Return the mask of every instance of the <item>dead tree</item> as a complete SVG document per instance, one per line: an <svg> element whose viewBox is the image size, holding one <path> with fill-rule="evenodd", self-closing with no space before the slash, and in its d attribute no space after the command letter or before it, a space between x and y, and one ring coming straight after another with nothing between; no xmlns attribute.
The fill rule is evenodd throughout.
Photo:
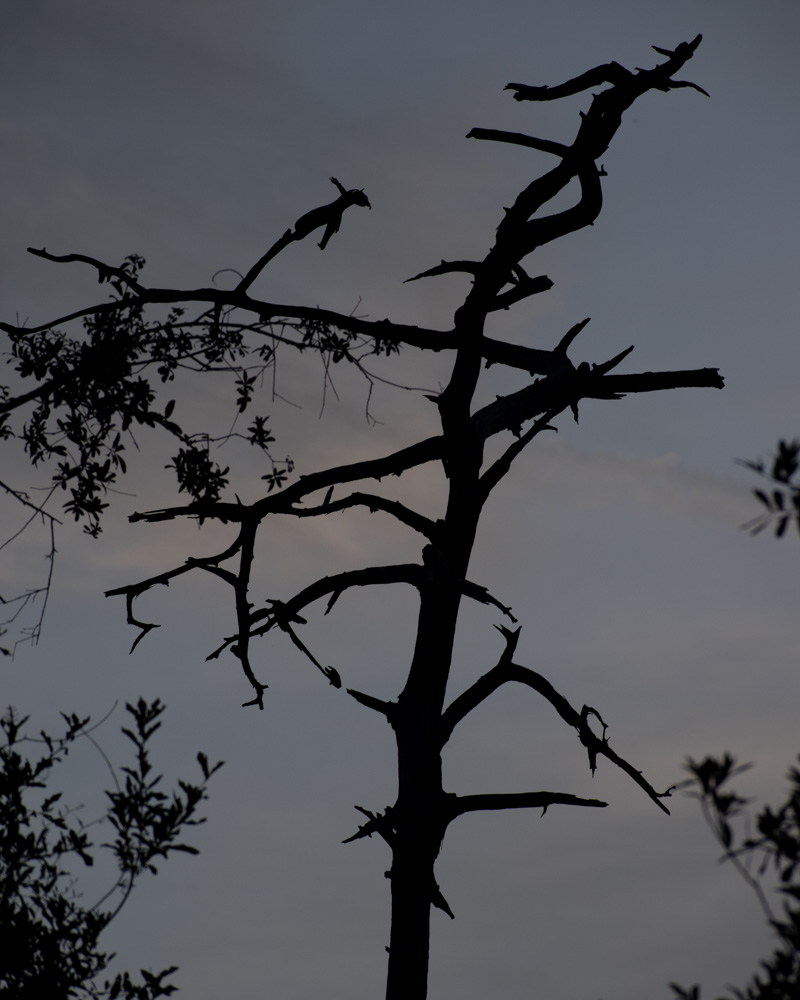
<svg viewBox="0 0 800 1000"><path fill-rule="evenodd" d="M116 288L113 299L36 328L2 327L11 338L18 371L35 387L6 395L0 405L2 419L34 407L22 434L33 462L57 459L56 481L70 491L69 509L97 533L105 489L123 469L120 434L134 424L159 427L178 438L181 448L174 462L180 486L193 498L183 505L133 514L130 520L148 523L186 519L229 524L230 542L214 556L188 557L184 563L107 592L124 598L138 641L156 625L137 619L136 599L148 590L194 571L209 572L229 585L236 625L210 657L235 656L253 691L247 705L262 707L267 685L252 661L255 642L280 629L337 689L344 683L337 669L320 661L302 639L303 616L313 603L327 601L327 610L349 588L406 583L418 593L417 632L409 671L394 701L344 686L349 697L386 718L397 744L398 787L396 801L377 810L357 807L366 819L349 841L378 834L391 852L391 927L387 995L390 1000L421 1000L427 993L430 906L453 915L433 871L448 827L460 816L473 811L557 806L604 807L605 802L552 791L456 795L442 787L442 753L456 727L501 685L525 684L544 698L584 745L592 772L602 756L620 768L665 812L664 796L608 744L604 720L593 707L572 705L543 675L514 660L519 633L513 613L469 575L470 558L484 505L525 448L563 415L576 418L583 399L621 400L628 393L724 385L717 369L618 374L632 346L599 364L575 359L577 339L588 321L577 322L553 347L517 346L490 337L492 315L552 287L547 275L530 276L523 264L538 248L594 223L602 207L601 159L632 102L648 91L701 87L675 78L700 43L700 36L671 50L656 48L665 60L654 68L631 71L612 61L555 87L508 84L516 101L547 101L595 89L571 145L514 132L474 128L467 137L527 147L554 156L554 166L525 187L504 214L484 259L441 261L408 281L460 271L471 284L447 331L347 316L322 308L276 304L249 294L261 268L293 242L324 225L323 243L337 231L346 207L370 204L362 191L344 189L336 202L302 215L231 290L147 287L140 279L138 257L117 268L83 255L30 251L55 262L83 261ZM258 375L272 363L277 345L317 351L328 361L346 360L361 366L367 354L390 354L407 346L452 356L450 379L434 400L441 431L386 455L291 478L292 466L274 462L266 477L270 489L252 504L223 498L228 473L209 459L207 437L187 432L176 421L171 404L159 409L156 377L167 383L179 369L235 372L240 412L251 404ZM256 539L279 515L300 518L331 517L348 508L379 511L414 530L421 542L421 557L407 563L356 568L316 580L296 594L256 605L250 587ZM500 658L476 682L447 702L459 612L466 600L494 606L504 617ZM369 482L437 463L446 474L446 499L435 521L401 502L369 491ZM525 387L478 408L474 402L481 374L489 365L503 365L530 376ZM546 206L575 179L581 193L572 207L547 215ZM248 429L248 440L269 455L270 431L258 416ZM486 443L507 431L513 436L498 458L485 459ZM82 340L69 340L55 328L79 321L86 327ZM171 310L167 318L144 318L165 305Z"/></svg>

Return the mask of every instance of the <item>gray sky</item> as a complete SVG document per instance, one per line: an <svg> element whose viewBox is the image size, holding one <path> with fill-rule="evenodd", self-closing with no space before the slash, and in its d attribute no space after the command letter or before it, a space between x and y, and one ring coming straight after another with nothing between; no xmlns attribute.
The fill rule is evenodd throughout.
<svg viewBox="0 0 800 1000"><path fill-rule="evenodd" d="M467 2L341 3L175 0L171 3L27 2L1 11L0 312L38 323L98 297L89 269L52 265L24 253L27 246L87 253L114 263L133 251L148 258L145 281L203 286L219 268L247 269L300 214L332 197L329 174L368 192L373 211L352 210L324 254L310 240L288 249L253 286L260 297L446 328L466 286L458 275L405 285L402 280L444 258L482 256L506 205L529 179L550 165L544 154L463 139L473 125L570 140L586 97L540 106L515 103L502 88L509 81L553 84L604 61L649 67L659 57L649 48L705 36L685 75L709 91L648 95L631 110L605 160L604 211L594 227L541 250L530 273L548 273L556 287L496 319L490 333L549 349L574 322L591 315L572 357L599 363L634 343L625 371L720 367L725 392L698 389L582 405L580 426L561 418L558 436L536 442L489 507L470 575L512 606L523 625L518 660L546 674L574 703L596 706L610 724L611 743L661 788L680 778L683 758L728 750L759 765L740 782L744 792L778 798L786 768L800 749L796 636L798 542L748 538L738 527L754 510L748 475L733 460L768 454L778 437L797 434L797 318L798 6L792 2ZM44 639L1 665L2 697L52 727L61 708L103 715L115 700L159 696L170 705L160 747L167 774L190 772L195 749L229 762L214 782L199 859L178 857L141 888L105 942L131 967L180 964L179 983L188 998L382 996L389 914L388 855L382 843L341 844L360 819L352 804L380 810L395 797L389 727L329 685L277 637L264 642L259 670L270 685L264 713L238 707L251 695L232 661L203 659L233 627L226 594L211 581L191 580L142 601L142 615L164 623L130 656L122 601L105 601L102 592L212 549L222 536L186 526L128 525L127 514L173 500L160 446L145 441L97 544L64 527ZM436 871L457 920L434 911L430 995L437 1000L546 996L550 1000L628 1000L669 995L667 981L702 982L709 995L750 974L771 945L755 900L718 857L693 802L673 798L669 819L609 764L591 779L578 741L531 692L503 691L473 716L447 749L445 779L453 792L554 789L606 798L608 810L472 815L451 828ZM381 454L424 433L434 417L419 395L382 387L371 400L374 428L365 421L365 385L343 373L320 421L321 371L311 358L298 367L287 354L279 371L280 400L267 404L280 443L306 472L324 463ZM413 630L414 595L395 590L345 598L329 617L311 613L307 641L355 687L393 698L401 688ZM419 554L416 541L377 515L277 526L261 547L260 597L286 597L320 574ZM452 682L454 694L498 658L497 615L469 607ZM31 532L4 555L0 583L38 578L46 539ZM107 782L103 763L88 746L71 760L73 788L89 819L100 803L87 789ZM405 383L433 389L447 377L446 360L408 353L395 371ZM205 383L180 401L225 424L228 412L216 387ZM443 492L436 476L414 475L403 494L435 514ZM262 470L233 449L237 492L254 498ZM517 374L491 371L485 398L520 384ZM101 733L107 752L119 753L119 710ZM4 508L4 522L14 531L20 515ZM37 485L21 463L16 482Z"/></svg>

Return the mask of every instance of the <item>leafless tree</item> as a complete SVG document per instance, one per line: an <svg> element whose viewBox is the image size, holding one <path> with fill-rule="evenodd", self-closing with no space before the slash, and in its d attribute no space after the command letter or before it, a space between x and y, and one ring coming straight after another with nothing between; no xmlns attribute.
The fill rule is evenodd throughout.
<svg viewBox="0 0 800 1000"><path fill-rule="evenodd" d="M250 290L264 267L292 243L322 229L322 248L341 226L346 209L370 206L365 194L331 179L341 194L334 202L303 214L232 288L150 288L140 280L140 257L115 267L85 255L30 251L50 261L86 263L115 288L111 299L34 328L1 325L10 338L17 371L33 388L7 389L0 405L5 433L22 437L33 462L57 461L56 481L69 491L68 510L96 535L107 489L125 469L122 436L135 425L161 428L181 443L173 464L188 504L133 514L130 520L149 523L186 519L230 525L230 542L213 556L188 556L185 562L108 592L126 600L128 621L139 630L136 643L155 625L137 618L136 598L153 588L195 571L208 572L229 585L236 625L211 656L235 656L253 692L246 704L262 709L267 685L252 660L255 641L280 629L337 689L343 686L339 670L319 660L301 638L306 608L324 599L329 609L346 590L356 587L406 583L419 595L416 638L409 668L393 701L345 686L348 696L384 717L396 739L398 780L396 800L381 809L358 808L366 820L348 840L378 835L389 845L392 906L387 995L390 1000L418 1000L426 996L431 905L453 916L433 870L448 828L460 815L479 810L546 808L551 806L604 807L605 802L556 791L524 790L510 794L455 795L442 786L442 752L458 725L502 685L525 684L545 699L585 747L592 772L602 756L620 768L665 812L664 796L608 744L604 719L593 707L572 705L542 674L514 660L520 629L512 612L469 575L470 559L484 505L527 446L564 416L576 418L583 399L621 400L625 395L688 387L723 387L717 368L616 374L632 346L598 364L575 360L577 338L588 321L577 322L549 350L491 338L492 316L552 287L548 276L528 274L526 261L540 247L594 223L602 206L602 158L630 105L646 92L701 87L675 78L700 43L700 36L671 50L655 48L664 60L653 68L630 70L613 61L554 87L511 83L507 88L517 102L549 101L594 90L571 145L508 131L474 127L467 138L513 144L553 155L554 166L525 187L500 219L493 244L481 260L441 260L409 281L461 272L471 283L447 331L367 319L310 306L277 304L254 297ZM292 463L272 461L266 418L255 417L244 436L270 460L266 492L251 504L224 498L229 472L210 460L208 436L186 431L177 421L171 404L159 409L157 388L183 369L234 376L240 413L257 398L258 379L274 362L277 347L319 352L327 364L345 361L362 368L369 355L390 355L404 347L450 355L452 362L448 384L434 397L441 431L377 458L327 468L292 479ZM355 568L315 580L291 596L256 604L250 587L257 539L280 516L302 518L332 517L352 507L393 517L419 535L422 557L405 563ZM497 662L448 703L455 634L465 600L492 606L505 617L498 628L504 644ZM369 490L369 483L425 466L440 466L446 478L446 497L437 519ZM475 403L482 372L490 365L503 365L527 376L525 387L482 406ZM547 215L547 206L575 179L581 192L573 206ZM491 460L485 457L487 442L509 432L512 436ZM78 323L85 329L72 340L58 328ZM27 412L25 427L12 428L11 416Z"/></svg>

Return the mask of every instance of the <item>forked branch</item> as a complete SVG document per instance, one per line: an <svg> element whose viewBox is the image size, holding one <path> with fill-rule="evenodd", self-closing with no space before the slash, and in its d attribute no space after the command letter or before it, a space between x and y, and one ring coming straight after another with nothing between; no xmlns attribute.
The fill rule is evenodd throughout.
<svg viewBox="0 0 800 1000"><path fill-rule="evenodd" d="M664 812L670 813L661 799L670 796L671 788L663 793L657 793L637 769L613 750L608 743L605 724L596 710L585 705L579 713L570 703L545 677L533 670L514 663L512 658L519 636L519 629L513 632L500 626L507 644L497 664L454 700L441 716L439 743L444 748L455 728L468 714L502 685L511 682L524 684L543 696L555 709L563 720L577 731L581 743L586 747L592 772L596 769L597 755L604 756L631 777ZM602 736L597 736L589 726L588 718L595 715L603 727Z"/></svg>
<svg viewBox="0 0 800 1000"><path fill-rule="evenodd" d="M608 83L617 88L635 89L640 93L650 89L666 90L690 86L708 96L706 91L696 85L683 81L674 81L670 78L691 58L703 38L699 33L691 42L682 42L673 50L657 46L651 46L655 51L668 57L667 61L649 70L639 69L633 73L615 61L597 67L556 86L532 86L510 82L505 89L514 91L514 99L520 101L547 101L573 95Z"/></svg>

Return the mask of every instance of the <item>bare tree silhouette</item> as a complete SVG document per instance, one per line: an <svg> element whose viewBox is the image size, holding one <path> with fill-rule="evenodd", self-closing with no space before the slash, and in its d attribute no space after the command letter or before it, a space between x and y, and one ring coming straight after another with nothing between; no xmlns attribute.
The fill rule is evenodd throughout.
<svg viewBox="0 0 800 1000"><path fill-rule="evenodd" d="M612 61L555 87L508 84L517 102L540 102L594 90L571 145L513 132L474 127L468 138L508 143L552 154L556 164L524 188L499 221L493 244L481 260L443 260L408 281L462 272L471 283L447 331L369 320L317 307L279 304L253 297L249 290L264 267L288 246L324 226L323 250L350 205L369 206L366 194L333 181L340 193L338 200L302 215L231 290L148 287L140 278L142 258L131 257L119 268L85 255L30 251L50 261L87 263L115 290L112 298L34 328L1 324L10 338L17 374L33 388L6 389L0 404L3 433L21 437L33 463L56 461L55 482L68 491L67 510L97 535L108 489L124 471L123 435L134 426L159 428L176 438L180 447L173 461L180 488L192 497L183 505L135 513L130 520L149 523L186 519L230 525L231 539L220 551L183 562L108 592L126 601L128 621L139 630L134 646L156 625L137 618L136 599L154 587L200 570L229 585L235 628L210 656L235 656L253 692L246 704L262 708L267 685L253 664L254 642L280 629L337 689L344 685L340 670L318 658L301 638L306 608L323 599L329 611L342 594L355 587L405 583L418 593L418 612L413 656L395 701L345 686L348 696L384 717L396 739L398 778L397 799L379 810L357 807L366 819L349 840L378 835L389 845L392 910L387 992L388 1000L418 1000L426 996L431 905L453 915L433 870L449 825L467 812L556 806L605 807L605 802L556 791L455 795L442 786L442 752L458 725L501 686L511 683L529 686L547 701L585 747L592 772L601 756L624 770L663 812L665 795L608 744L605 721L594 707L573 705L546 677L514 660L520 630L512 611L469 576L470 559L484 506L525 448L565 413L577 420L583 399L621 400L625 395L688 387L723 387L717 368L616 374L632 346L599 363L573 360L577 339L589 320L579 321L550 348L511 344L488 336L493 315L551 287L549 276L530 276L522 263L540 247L592 224L602 209L602 158L630 105L648 91L701 87L675 78L701 42L699 37L672 50L655 48L665 60L651 69L629 70ZM440 432L377 458L326 468L292 479L292 463L272 458L273 437L265 416L254 416L245 436L269 462L264 495L251 503L225 498L230 470L211 461L208 434L184 429L175 418L173 402L162 408L156 390L184 370L235 378L237 411L247 411L257 396L258 379L274 364L277 347L317 352L327 365L345 360L365 372L364 359L410 347L453 357L449 382L431 399L439 411ZM280 517L325 518L350 508L382 512L416 532L422 548L418 561L355 568L315 580L293 595L256 604L250 588L257 536ZM448 703L454 641L464 599L495 607L506 620L497 627L504 643L496 663ZM439 466L446 476L446 495L437 519L370 490L367 484L424 466ZM475 404L482 371L500 364L530 377L521 389L481 406ZM580 193L572 207L547 213L547 206L575 180ZM486 444L509 431L513 437L491 461L486 458ZM70 338L59 328L79 323L84 333ZM21 429L10 422L16 413L30 414Z"/></svg>

